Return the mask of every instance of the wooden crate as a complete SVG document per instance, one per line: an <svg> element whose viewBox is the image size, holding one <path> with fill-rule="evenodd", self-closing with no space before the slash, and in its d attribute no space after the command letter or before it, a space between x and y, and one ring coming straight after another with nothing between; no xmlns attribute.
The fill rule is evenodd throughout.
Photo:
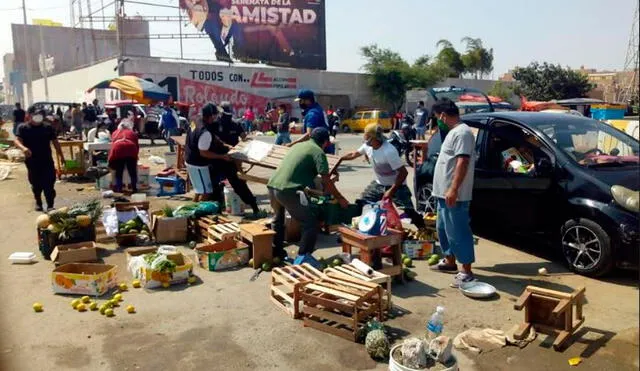
<svg viewBox="0 0 640 371"><path fill-rule="evenodd" d="M271 262L273 257L272 255L273 249L273 240L275 232L262 225L254 223L249 223L240 225L240 235L242 239L251 246L252 259L254 264L253 268L258 268L265 262Z"/></svg>
<svg viewBox="0 0 640 371"><path fill-rule="evenodd" d="M335 278L337 274L368 282L379 284L385 287L382 291L383 300L382 307L387 310L392 310L392 305L391 276L378 272L374 270L371 276L365 274L350 264L347 264L339 266L325 269L324 272L327 276Z"/></svg>
<svg viewBox="0 0 640 371"><path fill-rule="evenodd" d="M217 215L215 216L204 216L199 218L195 220L194 225L195 233L198 238L204 242L213 243L217 242L209 233L209 228L215 225L227 223L231 223L232 221L222 216Z"/></svg>
<svg viewBox="0 0 640 371"><path fill-rule="evenodd" d="M365 326L367 321L373 317L383 318L381 298L381 288L376 284L363 281L344 276L338 277L325 277L313 282L303 284L300 289L300 296L303 302L304 326L313 328L353 341L357 341L359 327Z"/></svg>
<svg viewBox="0 0 640 371"><path fill-rule="evenodd" d="M272 302L282 309L294 319L302 317L300 294L299 290L302 284L315 281L325 276L318 270L306 263L301 265L292 265L273 269L271 277L271 287L270 294Z"/></svg>
<svg viewBox="0 0 640 371"><path fill-rule="evenodd" d="M207 238L210 243L214 243L222 241L229 239L234 239L240 236L240 231L239 224L235 223L222 223L210 225L207 231Z"/></svg>

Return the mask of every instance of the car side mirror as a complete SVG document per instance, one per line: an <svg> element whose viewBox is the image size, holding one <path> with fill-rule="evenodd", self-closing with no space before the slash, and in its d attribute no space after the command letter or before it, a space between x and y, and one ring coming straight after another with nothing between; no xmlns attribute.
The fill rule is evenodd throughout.
<svg viewBox="0 0 640 371"><path fill-rule="evenodd" d="M539 175L543 176L547 176L551 174L553 170L553 164L549 158L544 157L544 158L539 159L537 164L536 167L536 173Z"/></svg>

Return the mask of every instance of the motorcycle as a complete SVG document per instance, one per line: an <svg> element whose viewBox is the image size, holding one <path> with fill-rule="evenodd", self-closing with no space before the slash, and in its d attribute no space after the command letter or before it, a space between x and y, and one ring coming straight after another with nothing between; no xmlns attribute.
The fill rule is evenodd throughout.
<svg viewBox="0 0 640 371"><path fill-rule="evenodd" d="M405 157L406 161L409 166L413 166L413 154L412 147L410 141L416 139L417 134L411 123L412 119L411 117L406 117L402 122L400 130L393 130L390 135L389 142L391 144L395 147L401 157Z"/></svg>

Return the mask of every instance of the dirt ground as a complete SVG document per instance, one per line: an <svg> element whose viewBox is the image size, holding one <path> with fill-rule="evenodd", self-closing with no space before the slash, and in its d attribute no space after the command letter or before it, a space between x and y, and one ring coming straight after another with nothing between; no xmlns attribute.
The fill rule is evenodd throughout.
<svg viewBox="0 0 640 371"><path fill-rule="evenodd" d="M9 179L0 182L0 255L6 256L15 251L37 252L40 261L32 265L11 265L6 259L0 270L0 291L4 299L0 301L0 370L68 369L91 370L223 369L228 370L342 370L387 369L389 365L371 360L361 345L308 328L284 315L268 298L270 275L263 272L255 282L248 281L254 271L247 268L225 272L210 272L196 267L199 284L151 291L133 289L124 294L125 305L134 304L138 313L128 315L121 307L114 318L107 318L94 312L78 313L70 307L71 297L52 294L50 279L51 263L42 259L38 252L33 205L23 165L17 165ZM610 278L595 280L571 274L560 264L549 260L554 255L538 251L536 244L516 238L506 242L510 247L483 238L477 246L475 272L479 279L495 286L500 294L491 300L481 301L468 298L449 286L453 276L429 271L426 261L415 261L417 281L393 286L393 302L402 314L386 323L400 337L423 336L426 321L437 305L446 306L444 334L452 337L470 327L507 329L523 320L523 313L513 310L513 303L528 284L567 291L582 286L586 287L585 323L564 352L556 352L549 345L553 342L543 335L523 349L509 347L479 355L466 352L456 352L461 370L492 370L571 369L566 360L578 356L584 359L577 369L594 370L638 370L638 312L639 299L637 273L617 272ZM339 186L351 200L371 179L371 171L362 164L355 164L342 175ZM58 207L100 195L90 184L57 183ZM118 265L120 281L130 281L123 252L113 244L103 244L101 255L106 262ZM321 235L316 256L329 257L338 251L336 236ZM251 186L266 208L266 187ZM44 304L44 313L34 313L30 306L37 301ZM153 206L181 203L153 198ZM539 267L546 267L551 275L538 276ZM149 157L146 148L141 158Z"/></svg>

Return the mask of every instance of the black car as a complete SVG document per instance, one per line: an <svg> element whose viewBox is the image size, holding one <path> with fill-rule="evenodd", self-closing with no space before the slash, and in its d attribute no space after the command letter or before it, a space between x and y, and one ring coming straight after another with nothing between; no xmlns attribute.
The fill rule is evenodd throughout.
<svg viewBox="0 0 640 371"><path fill-rule="evenodd" d="M639 257L640 172L638 140L602 122L588 118L558 113L520 112L489 112L465 115L461 118L476 134L476 163L473 198L471 205L472 224L477 225L489 223L506 231L529 234L543 233L553 239L553 245L560 247L571 269L587 276L599 276L608 272L613 266L636 267ZM419 208L427 211L434 208L430 180L421 178L419 173L416 178L416 190ZM436 155L444 138L436 132L429 145L429 155Z"/></svg>

